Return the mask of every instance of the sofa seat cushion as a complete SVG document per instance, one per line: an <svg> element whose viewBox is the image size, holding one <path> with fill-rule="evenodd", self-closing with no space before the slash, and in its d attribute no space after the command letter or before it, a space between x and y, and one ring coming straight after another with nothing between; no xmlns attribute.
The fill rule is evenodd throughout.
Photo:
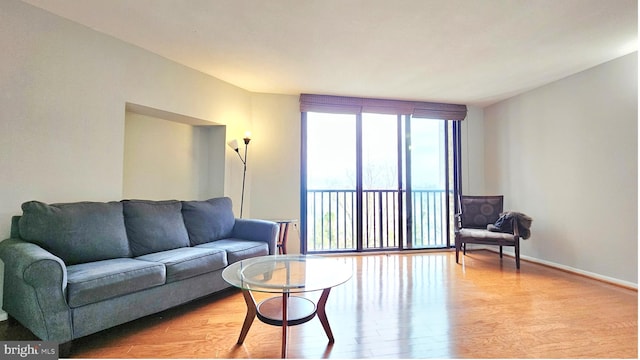
<svg viewBox="0 0 640 360"><path fill-rule="evenodd" d="M194 248L201 248L222 249L226 251L228 264L231 264L244 259L259 256L269 255L269 250L267 242L257 241L252 241L230 238L214 241L209 243L198 245Z"/></svg>
<svg viewBox="0 0 640 360"><path fill-rule="evenodd" d="M215 198L204 201L182 201L182 212L189 237L192 246L230 237L234 227L235 219L232 208L232 202L230 198L225 197Z"/></svg>
<svg viewBox="0 0 640 360"><path fill-rule="evenodd" d="M116 202L87 202L48 204L36 201L30 201L22 204L23 213L19 221L19 234L22 239L36 244L62 259L67 265L132 256L125 228L122 203Z"/></svg>
<svg viewBox="0 0 640 360"><path fill-rule="evenodd" d="M166 273L164 264L155 262L144 261L128 258L120 258L73 265L67 267L67 300L70 307L77 307L134 292L165 284Z"/></svg>
<svg viewBox="0 0 640 360"><path fill-rule="evenodd" d="M123 200L124 222L132 253L134 257L157 252L189 246L189 239L187 231L185 227L181 210L182 206L181 202L176 200L159 201L143 200Z"/></svg>
<svg viewBox="0 0 640 360"><path fill-rule="evenodd" d="M170 283L221 269L228 265L225 252L223 249L186 247L182 248L144 255L135 259L156 262L165 264L166 269L166 282Z"/></svg>

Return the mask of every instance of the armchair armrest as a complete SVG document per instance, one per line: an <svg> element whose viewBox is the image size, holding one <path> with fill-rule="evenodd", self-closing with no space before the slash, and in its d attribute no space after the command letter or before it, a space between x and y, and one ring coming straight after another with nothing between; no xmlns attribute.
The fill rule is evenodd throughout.
<svg viewBox="0 0 640 360"><path fill-rule="evenodd" d="M269 250L269 254L272 255L276 254L276 246L279 227L277 223L265 220L249 219L242 219L236 218L232 233L232 237L252 241L263 241L268 243Z"/></svg>
<svg viewBox="0 0 640 360"><path fill-rule="evenodd" d="M0 258L5 264L4 275L3 308L13 317L43 340L49 341L66 342L72 339L72 328L70 310L66 300L67 274L66 267L63 261L39 246L20 239L12 238L0 242Z"/></svg>
<svg viewBox="0 0 640 360"><path fill-rule="evenodd" d="M455 233L459 232L462 227L462 213L455 213L454 216L454 231Z"/></svg>

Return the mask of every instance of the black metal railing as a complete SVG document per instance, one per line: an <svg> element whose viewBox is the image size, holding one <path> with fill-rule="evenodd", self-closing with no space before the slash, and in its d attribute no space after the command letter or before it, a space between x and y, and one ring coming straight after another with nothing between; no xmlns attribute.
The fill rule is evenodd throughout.
<svg viewBox="0 0 640 360"><path fill-rule="evenodd" d="M411 199L406 199L407 191L389 190L364 190L362 201L362 250L387 249L400 248L404 238L403 248L440 248L449 246L447 226L452 223L446 219L451 218L447 210L454 206L447 207L447 201L451 201L452 196L447 196L446 190L423 190L411 191ZM308 252L342 251L357 250L357 195L355 190L307 190L307 217L306 242ZM407 210L400 212L399 193L403 195L402 204L406 204L410 200L411 214L408 220ZM408 228L405 224L411 224Z"/></svg>

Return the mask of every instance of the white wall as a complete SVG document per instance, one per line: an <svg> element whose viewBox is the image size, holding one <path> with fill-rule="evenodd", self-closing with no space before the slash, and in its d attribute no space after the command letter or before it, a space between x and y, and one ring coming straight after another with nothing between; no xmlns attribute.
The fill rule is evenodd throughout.
<svg viewBox="0 0 640 360"><path fill-rule="evenodd" d="M0 204L0 234L9 235L9 216L20 213L20 203L37 198L46 202L88 200L112 200L122 198L123 173L125 106L129 102L227 125L228 137L242 132L250 125L251 97L249 92L168 60L20 2L9 0L0 2L0 38L5 56L0 57L0 77L3 87L0 96L0 165L4 170L0 174L0 190L2 197ZM234 173L226 169L225 194L240 193ZM236 155L226 147L227 159Z"/></svg>
<svg viewBox="0 0 640 360"><path fill-rule="evenodd" d="M125 113L126 103L132 103L226 125L228 137L240 136L251 123L251 93L168 60L15 0L2 0L0 4L0 43L2 47L0 59L0 172L0 239L9 238L10 216L21 214L20 203L35 199L46 202L96 201L119 200L123 195ZM231 195L237 210L240 191L237 171L229 165L235 154L226 146L225 193Z"/></svg>
<svg viewBox="0 0 640 360"><path fill-rule="evenodd" d="M485 158L485 181L487 192L505 194L505 208L524 212L534 219L531 239L523 241L522 254L543 261L628 282L637 285L638 262L637 199L637 80L637 52L491 106L484 110Z"/></svg>
<svg viewBox="0 0 640 360"><path fill-rule="evenodd" d="M202 199L222 196L224 192L225 127L217 125L209 126L197 126L127 111L125 125L123 191L122 198L151 199L159 200L172 199ZM214 167L218 171L209 171ZM218 162L224 163L219 167Z"/></svg>
<svg viewBox="0 0 640 360"><path fill-rule="evenodd" d="M483 109L472 106L468 106L467 116L461 124L462 152L462 193L466 195L492 195L486 192L484 171L485 167L484 150L484 116Z"/></svg>
<svg viewBox="0 0 640 360"><path fill-rule="evenodd" d="M300 220L300 165L301 133L301 117L299 107L299 96L263 94L252 94L252 117L254 121L252 147L249 162L252 173L252 192L251 213L254 217L268 219L281 219ZM286 250L290 253L300 253L299 220L290 228Z"/></svg>

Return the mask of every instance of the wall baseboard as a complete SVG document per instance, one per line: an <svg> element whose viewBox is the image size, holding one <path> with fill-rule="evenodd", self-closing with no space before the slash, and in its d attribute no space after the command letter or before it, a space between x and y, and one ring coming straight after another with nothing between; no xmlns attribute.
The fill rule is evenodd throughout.
<svg viewBox="0 0 640 360"><path fill-rule="evenodd" d="M520 258L529 262L535 263L553 268L572 273L608 283L635 290L638 291L638 284L631 282L606 276L599 274L552 262L528 256L521 255ZM487 247L479 247L476 249L482 249L497 253L499 253L499 250ZM503 255L512 257L516 256L512 253L504 250Z"/></svg>

